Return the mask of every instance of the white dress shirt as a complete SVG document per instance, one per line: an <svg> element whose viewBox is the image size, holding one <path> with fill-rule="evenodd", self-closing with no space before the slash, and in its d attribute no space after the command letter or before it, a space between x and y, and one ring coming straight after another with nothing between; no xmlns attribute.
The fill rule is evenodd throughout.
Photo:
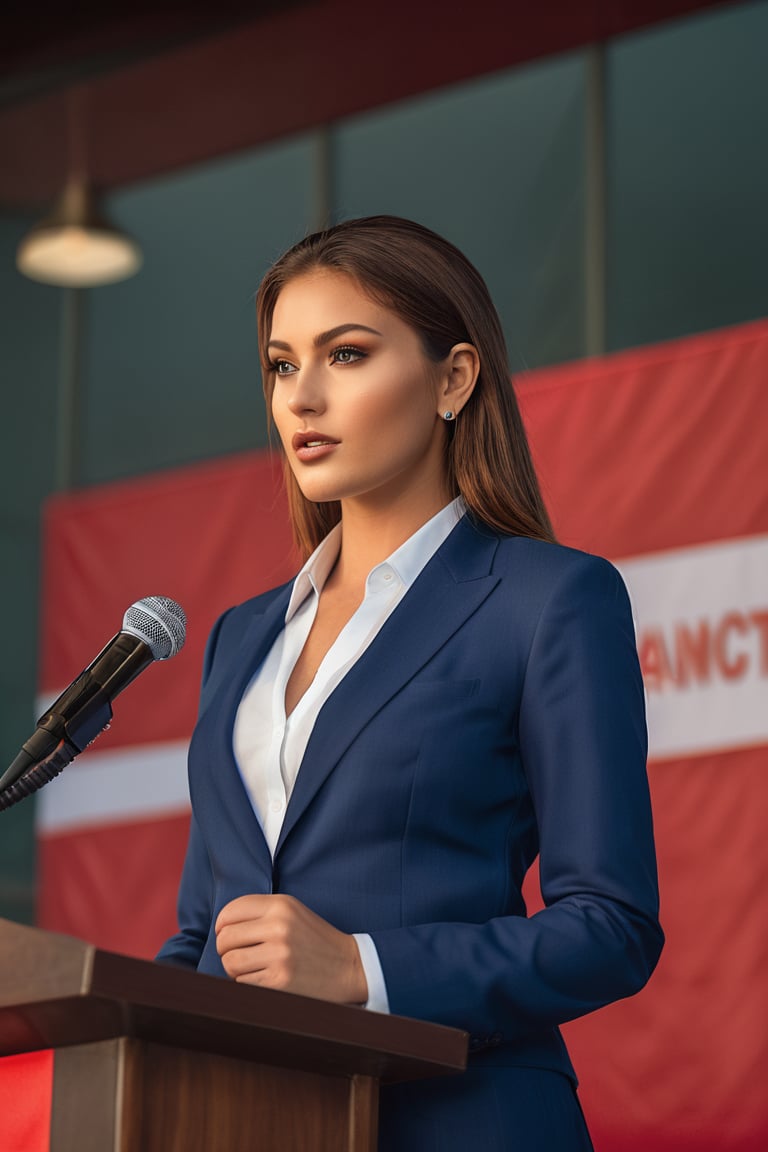
<svg viewBox="0 0 768 1152"><path fill-rule="evenodd" d="M337 560L341 543L341 525L337 525L316 549L297 576L285 618L285 626L244 693L236 715L233 738L234 754L246 789L273 856L301 762L319 712L340 681L362 655L412 584L464 514L465 506L460 496L434 516L384 561L373 568L367 576L363 601L328 650L311 684L287 718L285 712L286 685L305 644L316 615L320 593ZM355 934L369 988L368 1009L388 1012L386 988L375 945L367 934Z"/></svg>

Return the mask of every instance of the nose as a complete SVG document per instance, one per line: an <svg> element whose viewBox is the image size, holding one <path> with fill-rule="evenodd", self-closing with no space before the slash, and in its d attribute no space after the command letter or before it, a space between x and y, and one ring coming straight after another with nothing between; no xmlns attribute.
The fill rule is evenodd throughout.
<svg viewBox="0 0 768 1152"><path fill-rule="evenodd" d="M322 412L325 408L325 401L322 387L318 373L306 368L294 373L290 378L290 388L286 403L289 410L293 415L301 415L308 412L315 413Z"/></svg>

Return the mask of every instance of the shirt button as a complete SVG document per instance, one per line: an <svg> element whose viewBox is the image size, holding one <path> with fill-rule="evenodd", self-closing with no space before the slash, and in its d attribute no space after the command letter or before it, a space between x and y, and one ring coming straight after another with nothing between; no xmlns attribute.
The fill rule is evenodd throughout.
<svg viewBox="0 0 768 1152"><path fill-rule="evenodd" d="M270 810L275 813L280 812L283 807L282 801L278 800L273 800L270 804Z"/></svg>

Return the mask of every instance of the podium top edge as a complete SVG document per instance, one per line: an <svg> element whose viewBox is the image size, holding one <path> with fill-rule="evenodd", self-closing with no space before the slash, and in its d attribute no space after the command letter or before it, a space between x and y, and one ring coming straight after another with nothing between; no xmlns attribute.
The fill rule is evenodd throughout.
<svg viewBox="0 0 768 1152"><path fill-rule="evenodd" d="M361 1072L391 1081L461 1071L466 1067L468 1034L459 1030L414 1019L369 1012L365 1009L236 983L182 968L101 950L78 939L0 920L0 1022L0 1053L104 1039L124 1035L177 1046L210 1047L222 1054L256 1059L262 1051L277 1055L281 1063L306 1065L319 1058L342 1074Z"/></svg>

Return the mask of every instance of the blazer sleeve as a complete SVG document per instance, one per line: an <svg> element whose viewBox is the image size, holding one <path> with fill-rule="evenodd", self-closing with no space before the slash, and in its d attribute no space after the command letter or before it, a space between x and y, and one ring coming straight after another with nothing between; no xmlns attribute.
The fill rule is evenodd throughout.
<svg viewBox="0 0 768 1152"><path fill-rule="evenodd" d="M197 969L210 931L213 909L213 880L206 847L197 821L193 814L191 822L189 838L178 898L178 919L179 931L164 944L155 959L159 961Z"/></svg>
<svg viewBox="0 0 768 1152"><path fill-rule="evenodd" d="M163 945L156 957L156 961L197 968L211 928L214 902L214 883L207 848L198 822L193 812L184 866L179 889L177 908L179 931ZM231 613L231 609L218 618L209 636L204 656L200 703L202 709L222 625Z"/></svg>
<svg viewBox="0 0 768 1152"><path fill-rule="evenodd" d="M529 650L519 715L519 745L539 828L541 888L546 908L532 916L505 915L484 923L432 923L371 932L385 977L391 1012L451 1025L505 1042L566 1021L637 991L649 979L662 947L650 802L647 781L644 695L628 596L618 572L606 561L583 555L559 577L541 612Z"/></svg>

